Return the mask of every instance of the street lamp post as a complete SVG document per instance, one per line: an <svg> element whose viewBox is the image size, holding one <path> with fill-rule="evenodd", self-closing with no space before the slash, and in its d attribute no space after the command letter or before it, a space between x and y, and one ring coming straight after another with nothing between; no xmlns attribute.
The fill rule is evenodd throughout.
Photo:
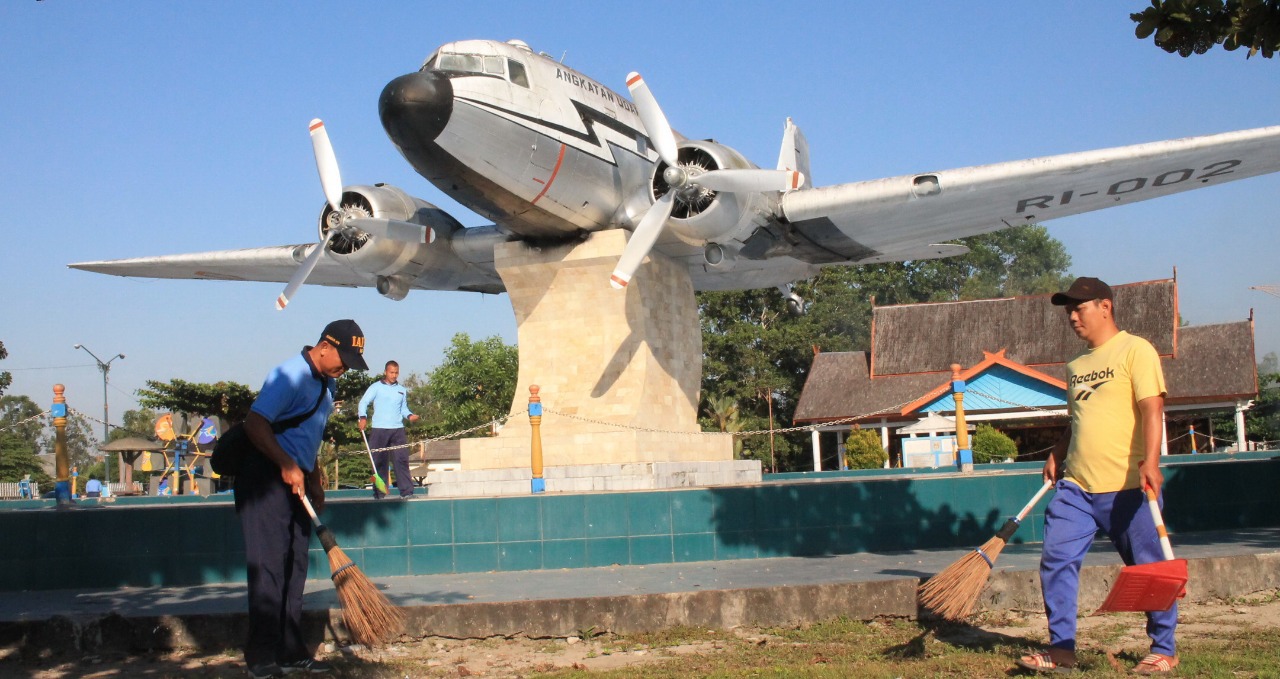
<svg viewBox="0 0 1280 679"><path fill-rule="evenodd" d="M117 359L124 359L125 355L121 353L104 362L100 359L90 350L81 344L75 344L72 348L84 350L93 357L102 373L103 377L103 443L107 442L109 434L109 425L107 392L109 377L109 371L112 362ZM110 452L104 455L105 477L105 483L110 484L111 480L110 463Z"/></svg>

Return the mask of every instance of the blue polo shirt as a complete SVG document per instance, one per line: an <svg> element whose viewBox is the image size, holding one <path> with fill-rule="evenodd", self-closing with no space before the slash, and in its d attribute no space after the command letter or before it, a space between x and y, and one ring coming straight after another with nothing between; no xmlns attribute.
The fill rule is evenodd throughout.
<svg viewBox="0 0 1280 679"><path fill-rule="evenodd" d="M382 379L369 386L358 405L358 415L366 417L369 405L373 404L374 412L370 424L373 428L388 429L404 427L403 420L413 415L407 407L407 389L398 383L388 384Z"/></svg>
<svg viewBox="0 0 1280 679"><path fill-rule="evenodd" d="M268 375L251 409L273 424L309 412L320 396L322 388L326 392L315 412L298 426L277 434L278 443L305 472L311 472L314 468L327 421L334 408L333 402L337 381L320 376L306 353L313 347L304 347L303 351L275 367Z"/></svg>

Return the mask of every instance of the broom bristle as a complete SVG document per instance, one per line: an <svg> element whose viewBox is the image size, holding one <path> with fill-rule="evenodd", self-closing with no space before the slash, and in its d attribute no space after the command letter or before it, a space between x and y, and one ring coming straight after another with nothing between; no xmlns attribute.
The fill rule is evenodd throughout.
<svg viewBox="0 0 1280 679"><path fill-rule="evenodd" d="M336 544L328 552L331 573L343 612L343 619L353 638L360 643L372 647L381 645L400 633L403 629L404 618L403 612L391 603Z"/></svg>
<svg viewBox="0 0 1280 679"><path fill-rule="evenodd" d="M993 565L1006 544L1004 539L998 536L990 539L978 550L971 551L923 584L919 589L919 598L923 607L948 620L961 620L969 615L987 582ZM987 554L985 560L981 553Z"/></svg>

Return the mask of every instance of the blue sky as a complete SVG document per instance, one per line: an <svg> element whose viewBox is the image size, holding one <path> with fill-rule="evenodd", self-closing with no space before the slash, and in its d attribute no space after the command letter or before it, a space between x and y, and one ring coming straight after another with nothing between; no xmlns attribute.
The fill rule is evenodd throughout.
<svg viewBox="0 0 1280 679"><path fill-rule="evenodd" d="M324 118L347 183L388 182L441 206L468 226L485 223L416 176L387 140L377 119L377 98L386 81L415 69L439 44L465 38L521 39L622 92L627 71L641 71L675 127L690 137L715 137L764 167L774 164L784 119L791 115L810 141L814 182L823 185L1280 124L1280 63L1219 50L1186 60L1136 39L1128 15L1147 2L1032 3L656 2L643 3L205 2L88 3L65 0L0 2L0 183L7 187L6 234L0 253L0 337L11 355L0 366L15 376L11 391L48 404L54 382L66 383L71 406L101 416L102 377L78 342L104 357L125 353L111 368L111 419L137 404L133 392L148 379L235 380L257 388L267 369L316 337L327 320L352 316L367 330L370 364L396 358L406 373L431 370L455 333L516 339L507 297L417 291L395 303L371 291L305 287L285 313L273 311L278 284L123 279L67 269L70 262L314 241L322 200L307 130L311 117ZM1181 314L1192 325L1243 320L1256 308L1258 355L1280 350L1280 300L1248 288L1278 282L1275 221L1280 212L1280 177L1271 176L1046 223L1074 259L1072 272L1118 283L1167 277L1178 268Z"/></svg>

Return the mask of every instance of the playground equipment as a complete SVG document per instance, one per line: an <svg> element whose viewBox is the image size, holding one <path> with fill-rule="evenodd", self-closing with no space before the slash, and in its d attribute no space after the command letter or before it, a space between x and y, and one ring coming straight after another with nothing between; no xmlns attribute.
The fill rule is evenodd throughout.
<svg viewBox="0 0 1280 679"><path fill-rule="evenodd" d="M166 413L157 418L155 425L156 436L164 442L164 448L159 451L166 463L160 477L168 482L160 484L167 487L167 494L179 494L181 487L182 472L186 473L191 494L200 494L196 471L205 469L210 454L201 448L214 442L219 434L219 428L216 418L203 417L186 413ZM149 470L150 464L149 458L144 464L144 470ZM211 478L217 478L217 474L210 471Z"/></svg>

